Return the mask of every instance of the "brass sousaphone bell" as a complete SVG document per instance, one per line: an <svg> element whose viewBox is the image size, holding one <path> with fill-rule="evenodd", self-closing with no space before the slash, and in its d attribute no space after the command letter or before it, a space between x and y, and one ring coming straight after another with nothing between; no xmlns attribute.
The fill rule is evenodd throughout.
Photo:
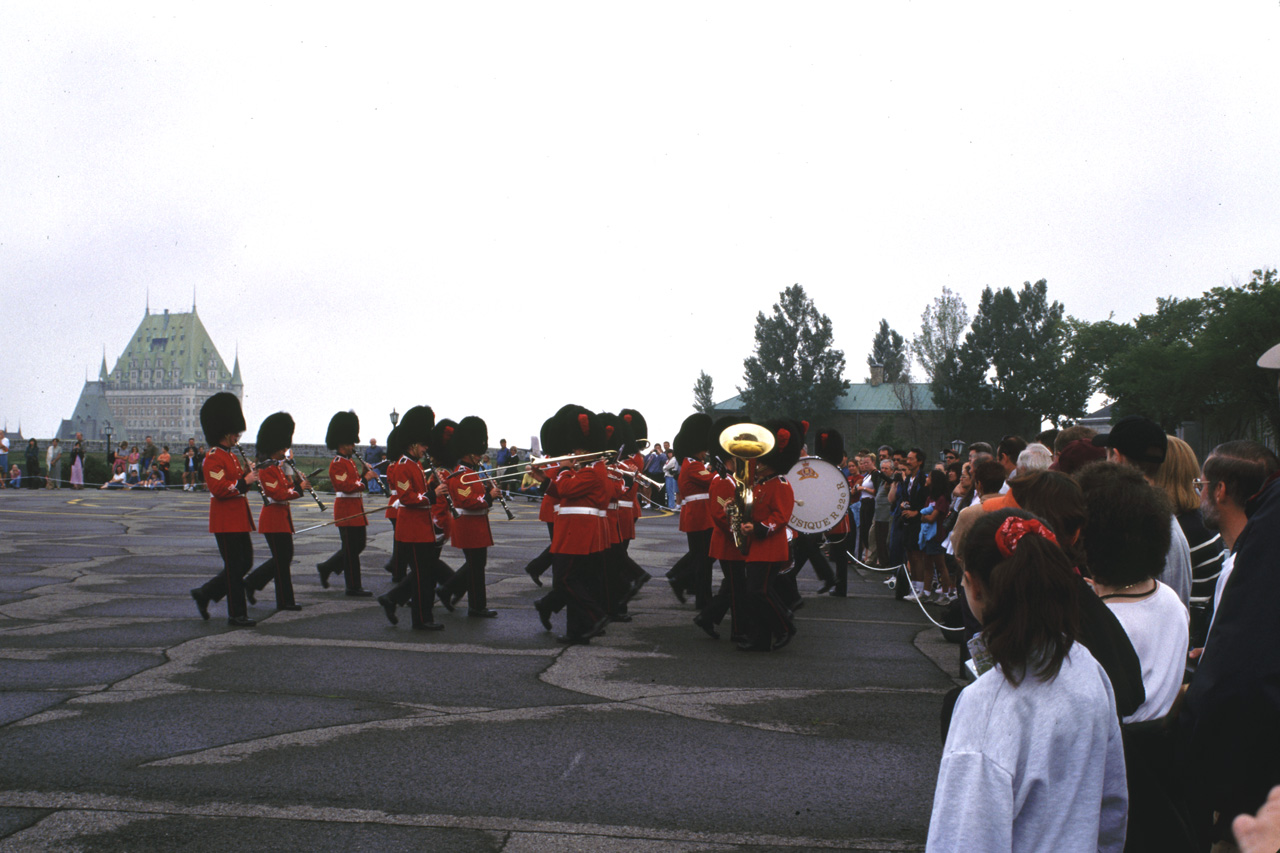
<svg viewBox="0 0 1280 853"><path fill-rule="evenodd" d="M775 445L775 438L771 431L765 427L750 423L733 424L721 432L718 441L723 450L735 459L734 473L735 487L734 499L727 509L730 519L730 525L735 545L740 552L747 554L751 543L750 537L741 530L741 525L751 519L753 503L753 491L752 486L755 475L756 461L772 451Z"/></svg>

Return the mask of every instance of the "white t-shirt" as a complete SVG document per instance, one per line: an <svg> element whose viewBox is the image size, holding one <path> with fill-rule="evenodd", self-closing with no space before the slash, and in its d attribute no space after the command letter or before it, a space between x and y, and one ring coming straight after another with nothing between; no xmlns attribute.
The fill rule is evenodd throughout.
<svg viewBox="0 0 1280 853"><path fill-rule="evenodd" d="M1175 592L1165 583L1157 581L1157 589L1153 595L1142 599L1111 598L1105 602L1123 626L1139 658L1146 699L1132 715L1124 718L1125 723L1145 721L1162 717L1171 709L1183 680L1189 641L1189 613Z"/></svg>
<svg viewBox="0 0 1280 853"><path fill-rule="evenodd" d="M1215 590L1213 598L1213 612L1210 624L1210 631L1213 623L1216 618L1225 587L1234 567L1234 552L1229 552L1225 554L1219 575L1215 586Z"/></svg>

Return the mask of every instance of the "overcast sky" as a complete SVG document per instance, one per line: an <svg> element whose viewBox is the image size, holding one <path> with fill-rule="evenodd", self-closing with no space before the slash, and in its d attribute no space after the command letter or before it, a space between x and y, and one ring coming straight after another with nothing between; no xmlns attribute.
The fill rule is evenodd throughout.
<svg viewBox="0 0 1280 853"><path fill-rule="evenodd" d="M1280 263L1280 75L1274 71L1280 3L1225 4L677 3L175 4L7 3L0 10L0 269L6 321L0 334L0 420L43 438L72 412L87 372L96 377L104 346L112 368L145 310L189 311L192 300L228 365L239 351L250 432L273 410L295 415L298 441L320 441L333 411L355 408L369 437L385 440L388 412L426 402L442 417L484 416L494 445L501 436L522 447L560 404L643 411L654 439L670 438L692 407L692 387L701 369L712 375L717 400L737 394L758 311L768 312L783 288L799 282L831 320L852 381L860 381L879 319L911 338L928 303L947 285L975 308L981 290L1048 278L1050 294L1078 318L1129 320L1164 296L1193 296Z"/></svg>

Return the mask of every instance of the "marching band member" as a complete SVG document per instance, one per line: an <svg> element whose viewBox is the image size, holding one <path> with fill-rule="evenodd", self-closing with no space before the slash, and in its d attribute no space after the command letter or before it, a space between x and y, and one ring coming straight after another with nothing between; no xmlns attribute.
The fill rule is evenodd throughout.
<svg viewBox="0 0 1280 853"><path fill-rule="evenodd" d="M362 495L366 490L366 480L377 476L373 469L367 469L363 479L352 456L359 439L359 419L353 411L337 412L331 419L326 436L326 446L337 452L329 467L329 477L335 491L334 512L335 522L341 538L341 547L334 555L317 565L322 587L328 588L330 574L345 574L346 596L367 597L373 594L361 587L360 555L366 546L368 521L364 513Z"/></svg>
<svg viewBox="0 0 1280 853"><path fill-rule="evenodd" d="M387 505L383 515L391 523L393 535L392 552L384 568L391 576L392 585L398 584L406 578L407 557L402 553L396 533L400 504L399 497L395 484L396 480L391 476L391 468L404 454L404 446L400 439L400 434L397 427L393 427L386 440L386 466L385 477L387 485Z"/></svg>
<svg viewBox="0 0 1280 853"><path fill-rule="evenodd" d="M754 485L751 519L742 523L742 531L752 538L745 565L746 591L744 606L748 613L747 638L737 644L740 649L767 651L780 648L791 640L796 630L790 613L779 598L774 587L775 578L788 564L787 531L795 500L793 491L782 475L792 467L801 455L803 429L793 420L775 420L764 424L775 436L774 448L759 459L757 466L758 477Z"/></svg>
<svg viewBox="0 0 1280 853"><path fill-rule="evenodd" d="M636 476L625 494L618 502L622 510L630 510L630 518L620 514L620 526L622 538L620 556L624 578L630 582L625 595L624 606L653 577L628 554L630 544L636 537L636 523L642 515L640 495L647 491ZM644 469L644 456L640 448L647 443L647 424L642 414L635 409L623 409L620 413L622 424L623 443L618 462L619 466L639 474Z"/></svg>
<svg viewBox="0 0 1280 853"><path fill-rule="evenodd" d="M255 594L274 579L275 585L276 610L298 611L302 609L295 601L290 568L294 553L294 529L289 502L302 496L302 491L310 487L308 480L293 473L286 473L282 463L292 443L295 424L289 413L277 412L267 417L260 426L256 442L258 461L256 469L265 502L260 513L258 527L266 539L271 557L247 576L244 583L249 604L256 604Z"/></svg>
<svg viewBox="0 0 1280 853"><path fill-rule="evenodd" d="M548 493L548 484L555 478L558 465L552 464L541 469L545 476L540 480L542 495L539 510L539 520L546 523L550 539L554 540L554 524L557 499ZM542 587L541 575L552 566L551 546L549 542L547 547L536 557L525 566L525 571L537 586ZM545 453L555 456L546 449L554 444L551 434L554 422L554 416L543 423L540 432L541 445ZM534 474L532 463L528 470Z"/></svg>
<svg viewBox="0 0 1280 853"><path fill-rule="evenodd" d="M585 644L603 631L608 621L605 610L593 593L593 578L599 571L599 559L604 547L603 522L609 501L609 489L603 464L566 463L561 466L547 491L559 501L551 549L553 557L552 591L534 603L544 627L551 631L551 614L567 608L566 631L557 640L569 644ZM602 449L602 430L595 415L581 406L564 406L555 416L550 442L544 442L544 448L554 456L587 454ZM547 474L534 467L534 478L547 479Z"/></svg>
<svg viewBox="0 0 1280 853"><path fill-rule="evenodd" d="M253 627L257 622L248 618L242 579L252 566L253 555L250 534L254 527L246 494L250 485L258 480L256 472L243 470L231 451L246 427L239 399L229 392L219 392L206 400L200 411L201 425L210 449L203 463L203 477L210 496L209 530L214 534L224 565L220 573L200 587L190 590L203 619L209 620L208 604L227 596L228 624L233 627Z"/></svg>
<svg viewBox="0 0 1280 853"><path fill-rule="evenodd" d="M388 448L402 451L388 469L388 481L397 496L398 510L395 528L396 550L399 560L407 565L407 574L388 593L377 598L392 625L397 624L396 607L408 603L411 609L413 628L417 630L442 630L444 625L433 620L433 604L436 594L433 545L438 539L433 515L437 504L443 504L447 487L432 478L437 487L431 489L420 461L430 441L435 419L431 407L417 406L407 411L388 439Z"/></svg>
<svg viewBox="0 0 1280 853"><path fill-rule="evenodd" d="M678 481L678 491L682 498L679 529L686 534L689 547L689 559L686 570L672 579L672 585L695 592L695 607L701 610L708 606L711 596L711 560L709 554L712 524L709 509L709 489L713 476L705 463L714 442L711 432L712 422L710 416L702 413L695 413L684 420L673 444L676 456L682 459Z"/></svg>
<svg viewBox="0 0 1280 853"><path fill-rule="evenodd" d="M629 622L631 618L627 611L627 594L632 583L626 579L622 557L622 513L621 501L635 480L623 473L626 469L619 467L613 470L606 470L610 499L606 512L606 548L602 558L601 589L600 601L604 604L610 621ZM596 416L604 432L604 448L609 449L620 448L623 443L622 422L617 416L610 413L601 413ZM634 523L631 506L625 512L628 521Z"/></svg>
<svg viewBox="0 0 1280 853"><path fill-rule="evenodd" d="M487 426L480 417L468 416L455 426L446 418L435 429L440 432L439 449L433 443L433 457L440 463L452 469L446 481L453 506L457 513L449 539L451 545L464 553L464 565L443 588L450 597L450 604L455 606L465 593L468 599L468 616L495 618L498 612L487 607L485 572L487 561L487 550L493 543L488 513L500 491L496 484L477 482L475 474L481 457L487 452Z"/></svg>
<svg viewBox="0 0 1280 853"><path fill-rule="evenodd" d="M718 442L712 453L730 471L715 476L709 489L709 509L713 525L708 556L720 562L723 577L720 588L712 598L710 604L694 618L694 623L714 639L719 639L717 628L727 612L731 615L731 638L735 643L747 640L743 630L743 620L740 615L746 580L745 572L746 556L738 548L732 535L729 508L736 498L737 484L731 470L735 463L734 459ZM725 417L715 423L711 434L718 437L725 429L744 421L736 417Z"/></svg>
<svg viewBox="0 0 1280 853"><path fill-rule="evenodd" d="M829 591L833 597L847 597L848 575L848 545L857 545L857 531L853 528L851 514L847 510L841 521L825 533L827 541L831 544L830 551L835 564L834 582L829 586L825 583L819 594ZM839 431L828 428L819 430L816 435L814 445L815 454L825 461L839 469L845 457L843 438Z"/></svg>

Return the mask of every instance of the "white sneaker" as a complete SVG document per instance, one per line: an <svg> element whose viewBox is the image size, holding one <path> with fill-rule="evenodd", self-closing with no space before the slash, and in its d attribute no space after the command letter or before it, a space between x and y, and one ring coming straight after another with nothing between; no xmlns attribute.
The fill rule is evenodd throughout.
<svg viewBox="0 0 1280 853"><path fill-rule="evenodd" d="M950 599L946 593L942 591L938 591L930 599L931 603L938 605L949 605Z"/></svg>
<svg viewBox="0 0 1280 853"><path fill-rule="evenodd" d="M903 596L903 600L910 600L914 601L919 600L924 601L924 593L913 589Z"/></svg>

